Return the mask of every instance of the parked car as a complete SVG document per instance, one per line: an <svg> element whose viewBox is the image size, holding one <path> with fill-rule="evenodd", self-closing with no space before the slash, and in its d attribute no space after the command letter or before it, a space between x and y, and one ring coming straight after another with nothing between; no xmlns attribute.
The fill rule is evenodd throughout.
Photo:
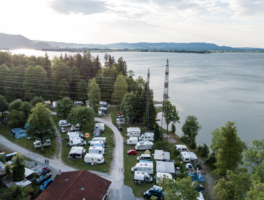
<svg viewBox="0 0 264 200"><path fill-rule="evenodd" d="M164 193L162 191L162 187L155 185L153 187L148 190L147 190L143 193L143 197L147 199L149 199L152 197L150 196L154 196L158 197L158 200L162 199L162 196L164 196Z"/></svg>
<svg viewBox="0 0 264 200"><path fill-rule="evenodd" d="M40 186L40 190L45 190L53 181L54 180L48 179Z"/></svg>
<svg viewBox="0 0 264 200"><path fill-rule="evenodd" d="M35 174L37 174L37 176L45 175L43 174L45 174L49 172L50 172L50 168L46 167L44 168Z"/></svg>
<svg viewBox="0 0 264 200"><path fill-rule="evenodd" d="M66 131L64 127L61 127L61 131L62 133L66 133Z"/></svg>
<svg viewBox="0 0 264 200"><path fill-rule="evenodd" d="M136 155L137 154L135 149L130 149L132 150L128 150L127 153L129 155Z"/></svg>
<svg viewBox="0 0 264 200"><path fill-rule="evenodd" d="M118 130L121 131L122 131L122 127L120 126L118 126Z"/></svg>
<svg viewBox="0 0 264 200"><path fill-rule="evenodd" d="M48 174L42 175L37 179L36 180L36 184L40 184L44 181L52 176L51 173L46 173Z"/></svg>

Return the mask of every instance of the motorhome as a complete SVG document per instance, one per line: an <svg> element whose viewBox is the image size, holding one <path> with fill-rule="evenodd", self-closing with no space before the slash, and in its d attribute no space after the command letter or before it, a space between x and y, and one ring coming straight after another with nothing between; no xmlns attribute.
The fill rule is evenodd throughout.
<svg viewBox="0 0 264 200"><path fill-rule="evenodd" d="M136 145L138 142L138 137L131 137L126 141L124 142L125 144L130 145Z"/></svg>
<svg viewBox="0 0 264 200"><path fill-rule="evenodd" d="M89 153L96 154L105 154L105 149L103 147L99 147L91 146L89 149Z"/></svg>
<svg viewBox="0 0 264 200"><path fill-rule="evenodd" d="M148 183L152 183L153 182L153 178L146 172L136 171L134 173L134 181L139 181Z"/></svg>
<svg viewBox="0 0 264 200"><path fill-rule="evenodd" d="M106 147L105 146L104 142L100 140L95 140L97 141L92 141L90 142L90 146L94 146L96 144L101 144L102 147Z"/></svg>
<svg viewBox="0 0 264 200"><path fill-rule="evenodd" d="M181 152L181 158L183 162L198 163L198 159L196 155L192 152Z"/></svg>
<svg viewBox="0 0 264 200"><path fill-rule="evenodd" d="M164 173L158 172L156 174L156 183L158 183L163 182L163 178L173 179L172 175L168 173Z"/></svg>
<svg viewBox="0 0 264 200"><path fill-rule="evenodd" d="M65 145L70 146L82 146L86 145L86 141L82 141L84 140L81 138L70 138L68 143Z"/></svg>
<svg viewBox="0 0 264 200"><path fill-rule="evenodd" d="M41 141L37 139L33 144L34 144L34 148L41 148L42 146L42 145ZM46 146L50 146L51 144L51 143L50 139L46 139L43 144L44 148Z"/></svg>
<svg viewBox="0 0 264 200"><path fill-rule="evenodd" d="M84 158L84 162L86 163L90 163L103 164L104 162L104 158L102 154L93 154L87 153Z"/></svg>
<svg viewBox="0 0 264 200"><path fill-rule="evenodd" d="M187 149L186 145L175 145L174 148L179 151L182 152L190 152L188 148Z"/></svg>
<svg viewBox="0 0 264 200"><path fill-rule="evenodd" d="M133 167L131 168L131 172L135 173L133 172L137 171L142 172L146 172L150 174L153 174L154 169L153 168L153 162L151 163L138 163Z"/></svg>
<svg viewBox="0 0 264 200"><path fill-rule="evenodd" d="M102 107L98 108L98 116L102 116L107 113L107 107Z"/></svg>
<svg viewBox="0 0 264 200"><path fill-rule="evenodd" d="M71 159L75 158L77 159L81 159L86 153L85 154L86 150L82 147L72 147L70 153L69 151L69 155L68 158Z"/></svg>
<svg viewBox="0 0 264 200"><path fill-rule="evenodd" d="M100 101L99 104L99 106L104 107L108 107L108 106L107 102L103 101Z"/></svg>
<svg viewBox="0 0 264 200"><path fill-rule="evenodd" d="M103 134L105 130L105 125L102 123L96 123L95 126L95 128L98 128Z"/></svg>
<svg viewBox="0 0 264 200"><path fill-rule="evenodd" d="M75 132L68 132L66 138L67 139L80 137L81 138L85 138L85 137L81 132L77 131Z"/></svg>
<svg viewBox="0 0 264 200"><path fill-rule="evenodd" d="M90 145L91 141L103 141L105 145L106 143L106 137L96 137L91 140L87 142L89 143Z"/></svg>
<svg viewBox="0 0 264 200"><path fill-rule="evenodd" d="M153 142L147 141L140 141L142 142L138 142L135 147L136 150L151 150L153 146Z"/></svg>
<svg viewBox="0 0 264 200"><path fill-rule="evenodd" d="M141 154L141 155L137 157L137 161L142 160L149 160L150 162L151 158L151 155L149 154Z"/></svg>
<svg viewBox="0 0 264 200"><path fill-rule="evenodd" d="M139 139L141 141L154 141L154 133L150 132L146 132L140 136Z"/></svg>
<svg viewBox="0 0 264 200"><path fill-rule="evenodd" d="M127 128L127 136L130 137L139 137L141 133L141 131L139 127L131 127Z"/></svg>

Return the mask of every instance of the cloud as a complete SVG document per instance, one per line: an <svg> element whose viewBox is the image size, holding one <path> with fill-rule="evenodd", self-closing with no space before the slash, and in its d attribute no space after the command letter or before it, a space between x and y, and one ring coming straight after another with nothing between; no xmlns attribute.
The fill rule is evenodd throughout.
<svg viewBox="0 0 264 200"><path fill-rule="evenodd" d="M105 2L101 1L89 0L54 0L50 3L50 7L59 12L64 14L68 15L72 13L76 14L81 13L85 15L89 15L103 12L107 10Z"/></svg>

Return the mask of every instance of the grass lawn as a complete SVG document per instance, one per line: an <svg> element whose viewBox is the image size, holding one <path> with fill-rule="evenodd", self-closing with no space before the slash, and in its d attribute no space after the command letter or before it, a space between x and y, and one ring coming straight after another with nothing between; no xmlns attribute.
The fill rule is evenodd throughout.
<svg viewBox="0 0 264 200"><path fill-rule="evenodd" d="M51 143L51 146L47 147L44 147L44 151L42 152L41 148L36 148L38 149L33 148L33 144L34 140L28 140L25 138L17 139L12 136L9 135L11 127L2 123L2 128L0 128L0 134L13 143L27 149L32 152L37 153L45 157L50 158L54 155L53 154L52 149L56 150L56 142L54 139ZM29 155L25 155L23 156L30 157Z"/></svg>
<svg viewBox="0 0 264 200"><path fill-rule="evenodd" d="M114 134L112 130L109 127L105 126L105 131L102 135L102 137L107 137L107 150L105 155L104 156L105 161L107 161L107 163L102 164L94 166L88 165L84 162L84 159L68 159L68 156L71 149L71 147L66 145L69 141L64 139L62 142L62 153L61 157L64 163L68 165L77 169L82 169L91 170L110 173L109 172L112 159L113 144L112 146L113 141L112 136ZM89 147L88 141L92 139L93 138L91 129L92 130L93 129L96 122L93 122L83 127L84 133L89 133L91 137L84 140L87 142L87 145L83 147L86 149L87 153L90 146ZM59 131L60 129L61 128L57 125L60 119L58 116L54 115L52 117ZM66 138L64 137L68 134L65 133L60 132L62 138Z"/></svg>

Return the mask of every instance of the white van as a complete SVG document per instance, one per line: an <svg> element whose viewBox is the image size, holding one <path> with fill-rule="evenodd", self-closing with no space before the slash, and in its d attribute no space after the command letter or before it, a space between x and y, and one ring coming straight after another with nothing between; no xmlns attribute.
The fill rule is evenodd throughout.
<svg viewBox="0 0 264 200"><path fill-rule="evenodd" d="M106 143L106 137L94 137L92 140L88 141L89 145L92 141L103 141L105 145Z"/></svg>
<svg viewBox="0 0 264 200"><path fill-rule="evenodd" d="M190 152L188 148L187 149L186 145L175 145L174 148L179 151L182 152Z"/></svg>
<svg viewBox="0 0 264 200"><path fill-rule="evenodd" d="M105 147L105 145L103 141L99 140L94 140L96 141L91 141L90 144L90 146L95 146L93 145L99 144L103 147Z"/></svg>
<svg viewBox="0 0 264 200"><path fill-rule="evenodd" d="M95 126L95 128L98 128L103 134L105 130L105 125L102 123L96 123Z"/></svg>
<svg viewBox="0 0 264 200"><path fill-rule="evenodd" d="M138 137L131 137L126 141L124 142L125 144L130 145L136 145L138 142Z"/></svg>
<svg viewBox="0 0 264 200"><path fill-rule="evenodd" d="M68 120L60 120L58 124L60 127L68 127L72 125L66 121Z"/></svg>
<svg viewBox="0 0 264 200"><path fill-rule="evenodd" d="M172 175L168 173L164 173L158 172L156 174L156 183L159 183L163 181L163 178L173 179Z"/></svg>
<svg viewBox="0 0 264 200"><path fill-rule="evenodd" d="M40 140L36 139L36 141L32 144L34 144L34 148L41 148L42 146L42 144ZM44 143L43 144L44 148L46 146L50 146L51 144L51 143L50 139L46 139Z"/></svg>
<svg viewBox="0 0 264 200"><path fill-rule="evenodd" d="M198 159L196 155L192 152L181 152L181 157L183 162L198 163Z"/></svg>
<svg viewBox="0 0 264 200"><path fill-rule="evenodd" d="M154 133L152 132L146 132L140 136L139 139L141 141L154 141Z"/></svg>
<svg viewBox="0 0 264 200"><path fill-rule="evenodd" d="M131 172L135 173L133 172L137 171L142 172L147 172L149 174L153 174L154 169L153 168L153 162L151 163L138 163L133 167L131 168Z"/></svg>
<svg viewBox="0 0 264 200"><path fill-rule="evenodd" d="M70 159L74 158L79 159L81 159L84 154L85 156L85 152L86 150L82 147L72 147L70 153L69 151L69 155L68 158Z"/></svg>
<svg viewBox="0 0 264 200"><path fill-rule="evenodd" d="M146 172L135 171L134 174L134 180L135 182L138 181L149 183L152 183L153 182L153 178Z"/></svg>
<svg viewBox="0 0 264 200"><path fill-rule="evenodd" d="M91 154L89 153L85 155L84 160L85 163L92 163L103 164L104 162L104 158L102 154Z"/></svg>
<svg viewBox="0 0 264 200"><path fill-rule="evenodd" d="M139 137L141 133L141 132L140 128L136 127L130 127L128 128L127 129L127 136L130 137Z"/></svg>
<svg viewBox="0 0 264 200"><path fill-rule="evenodd" d="M104 154L105 153L105 149L103 147L99 147L91 146L89 149L89 153L94 154Z"/></svg>
<svg viewBox="0 0 264 200"><path fill-rule="evenodd" d="M80 124L76 124L78 125L72 125L70 131L72 132L76 131L80 131Z"/></svg>
<svg viewBox="0 0 264 200"><path fill-rule="evenodd" d="M149 160L150 162L151 158L151 155L149 154L141 154L141 155L137 157L137 161L142 160Z"/></svg>
<svg viewBox="0 0 264 200"><path fill-rule="evenodd" d="M153 145L153 142L147 141L140 141L142 142L138 142L135 147L136 150L151 150Z"/></svg>

